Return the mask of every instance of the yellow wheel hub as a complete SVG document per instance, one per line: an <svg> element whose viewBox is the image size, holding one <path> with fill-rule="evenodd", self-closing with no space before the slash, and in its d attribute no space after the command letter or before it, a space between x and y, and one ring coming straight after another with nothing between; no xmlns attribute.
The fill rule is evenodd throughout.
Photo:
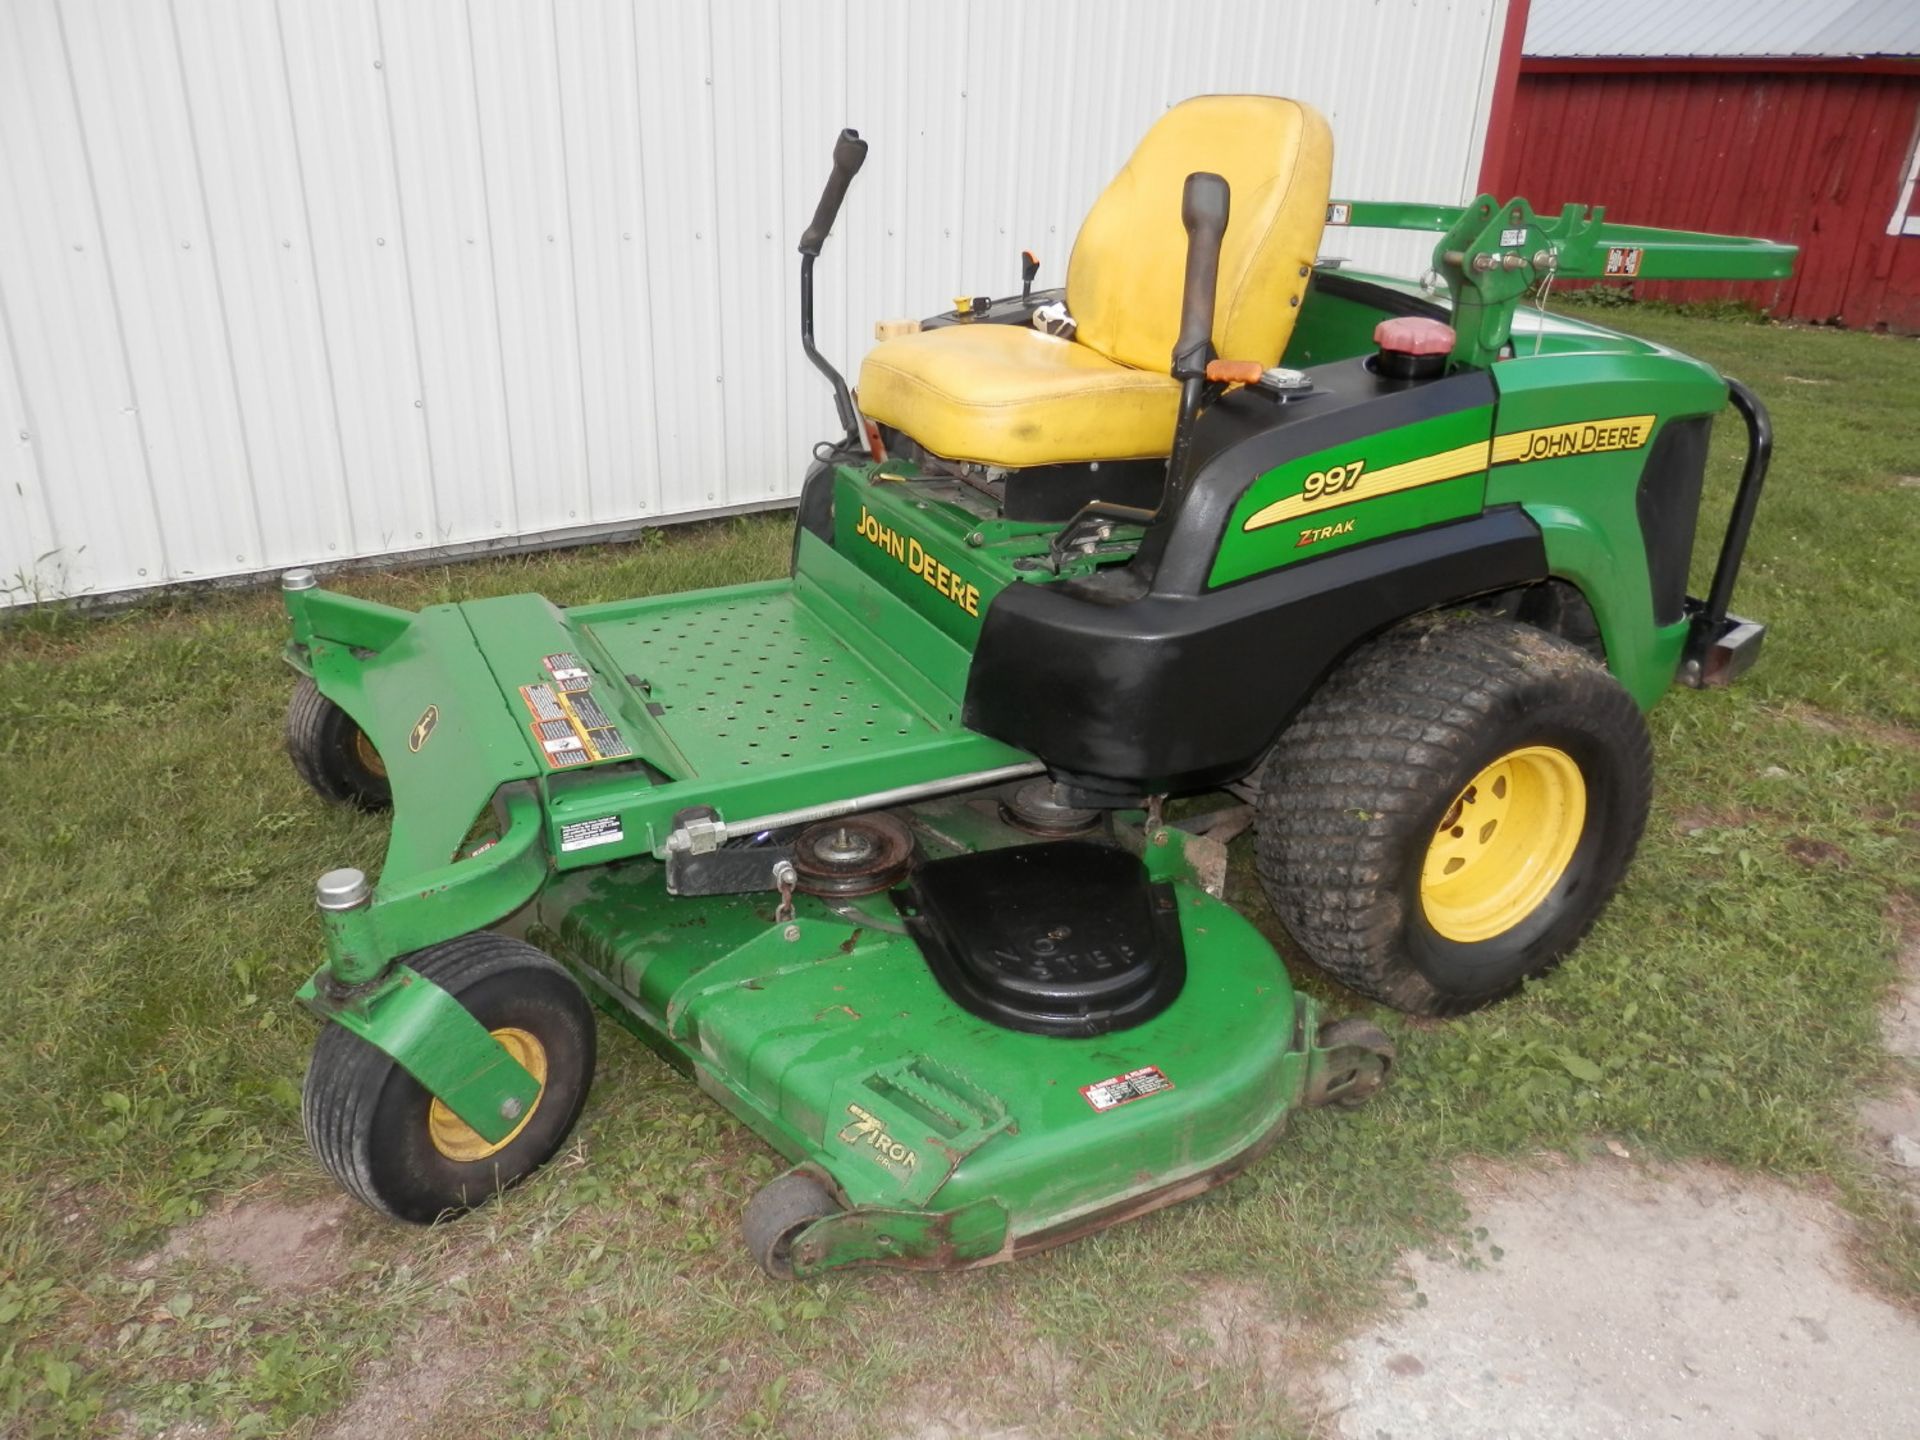
<svg viewBox="0 0 1920 1440"><path fill-rule="evenodd" d="M353 739L354 748L356 757L364 768L373 775L383 778L387 777L387 770L382 757L364 732L356 728Z"/></svg>
<svg viewBox="0 0 1920 1440"><path fill-rule="evenodd" d="M434 1147L444 1156L457 1162L469 1163L488 1159L503 1150L517 1138L534 1116L544 1095L548 1072L546 1052L535 1035L515 1027L505 1027L489 1032L542 1086L525 1114L511 1132L499 1142L489 1142L462 1120L437 1097L432 1100L428 1118L429 1136Z"/></svg>
<svg viewBox="0 0 1920 1440"><path fill-rule="evenodd" d="M1484 941L1507 931L1533 913L1560 880L1582 836L1586 813L1586 784L1577 763L1563 751L1549 746L1528 746L1500 756L1475 776L1453 801L1433 837L1422 868L1421 899L1427 922L1443 937L1461 943Z"/></svg>

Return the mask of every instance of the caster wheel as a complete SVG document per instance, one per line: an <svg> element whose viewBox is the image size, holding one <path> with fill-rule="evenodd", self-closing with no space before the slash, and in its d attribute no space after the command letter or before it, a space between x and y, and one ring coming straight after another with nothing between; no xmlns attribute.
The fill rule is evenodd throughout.
<svg viewBox="0 0 1920 1440"><path fill-rule="evenodd" d="M319 797L332 803L350 805L369 812L391 807L391 790L385 763L367 735L345 711L321 694L311 677L300 678L289 705L286 726L286 746L296 772Z"/></svg>
<svg viewBox="0 0 1920 1440"><path fill-rule="evenodd" d="M812 1175L795 1170L773 1178L748 1201L743 1217L743 1230L747 1248L758 1266L773 1279L792 1280L791 1246L798 1234L814 1221L839 1212L842 1207L827 1188Z"/></svg>
<svg viewBox="0 0 1920 1440"><path fill-rule="evenodd" d="M1316 1081L1307 1103L1350 1109L1361 1106L1385 1085L1396 1057L1396 1050L1386 1033L1368 1021L1349 1018L1325 1023L1319 1028L1317 1047L1329 1052L1326 1066Z"/></svg>
<svg viewBox="0 0 1920 1440"><path fill-rule="evenodd" d="M324 1028L310 1062L303 1093L303 1126L312 1150L344 1189L370 1207L395 1219L423 1225L473 1209L528 1176L560 1150L584 1106L595 1065L596 1033L592 1011L576 982L550 958L523 942L481 931L416 953L407 962L454 996L543 1086L516 1129L500 1142L487 1142L386 1054L338 1024Z"/></svg>

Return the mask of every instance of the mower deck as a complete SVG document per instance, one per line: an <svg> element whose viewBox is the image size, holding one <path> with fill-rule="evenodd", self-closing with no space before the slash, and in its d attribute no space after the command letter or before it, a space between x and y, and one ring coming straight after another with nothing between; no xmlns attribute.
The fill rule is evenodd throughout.
<svg viewBox="0 0 1920 1440"><path fill-rule="evenodd" d="M858 1262L925 1267L986 1263L1072 1235L1091 1216L1152 1209L1229 1179L1280 1131L1319 1063L1313 1002L1295 994L1273 949L1245 918L1182 879L1173 883L1189 977L1174 1003L1145 1023L1089 1039L1022 1033L968 1013L943 990L885 894L845 903L796 895L792 922L781 926L769 894L673 899L657 861L641 860L564 876L541 894L530 938L582 975L600 1004L797 1165L833 1179L847 1210L821 1220L794 1244L795 1274ZM992 795L931 802L903 814L928 860L1034 841L1001 821ZM1145 843L1149 875L1185 874L1181 834L1163 829Z"/></svg>

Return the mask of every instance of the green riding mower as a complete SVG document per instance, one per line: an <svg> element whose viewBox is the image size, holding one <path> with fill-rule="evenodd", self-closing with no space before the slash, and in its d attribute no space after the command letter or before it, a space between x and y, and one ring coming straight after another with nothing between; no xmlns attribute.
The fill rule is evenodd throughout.
<svg viewBox="0 0 1920 1440"><path fill-rule="evenodd" d="M1253 1163L1300 1105L1355 1105L1380 1086L1394 1059L1385 1034L1297 995L1273 947L1224 898L1227 841L1250 825L1265 896L1304 956L1359 994L1420 1015L1458 1014L1504 996L1572 951L1620 884L1647 816L1652 774L1644 710L1674 683L1721 684L1753 662L1763 630L1727 608L1771 443L1760 402L1706 365L1656 345L1521 306L1547 278L1785 276L1795 252L1769 242L1611 225L1583 206L1544 218L1522 200L1445 207L1328 201L1331 137L1314 110L1280 98L1210 96L1176 105L1156 123L1079 231L1063 289L967 300L926 321L889 323L851 390L813 344L811 271L867 146L847 130L801 250L801 346L831 383L843 433L816 448L801 491L788 579L567 609L530 594L399 611L285 576L294 764L323 798L394 813L380 882L335 869L317 887L328 958L300 995L325 1021L304 1087L306 1135L338 1182L379 1212L423 1224L480 1204L550 1159L579 1118L595 1066L597 1004L697 1084L791 1163L744 1208L752 1257L781 1277L852 1265L959 1267L1009 1259L1203 1192ZM1686 593L1711 425L1731 396L1748 454L1707 597ZM1326 227L1346 225L1442 231L1424 283L1362 275L1316 258Z"/></svg>

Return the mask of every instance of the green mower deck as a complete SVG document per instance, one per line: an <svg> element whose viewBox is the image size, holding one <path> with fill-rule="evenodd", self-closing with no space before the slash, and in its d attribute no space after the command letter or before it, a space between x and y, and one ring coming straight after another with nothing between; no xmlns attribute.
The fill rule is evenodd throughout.
<svg viewBox="0 0 1920 1440"><path fill-rule="evenodd" d="M571 875L543 892L529 936L583 974L608 1009L792 1162L833 1177L848 1208L811 1229L792 1252L794 1274L861 1262L943 1267L1001 1260L1191 1195L1238 1172L1278 1136L1289 1113L1328 1078L1312 1002L1295 995L1270 947L1239 914L1182 880L1176 887L1193 976L1172 1008L1121 1035L1075 1040L1019 1033L961 1012L943 992L885 899L839 906L801 895L788 922L776 921L769 896L731 896L693 907L667 896L658 863L641 860ZM909 821L929 858L1031 840L998 820L992 796L922 805ZM1162 828L1147 843L1161 870L1184 871L1180 833Z"/></svg>

